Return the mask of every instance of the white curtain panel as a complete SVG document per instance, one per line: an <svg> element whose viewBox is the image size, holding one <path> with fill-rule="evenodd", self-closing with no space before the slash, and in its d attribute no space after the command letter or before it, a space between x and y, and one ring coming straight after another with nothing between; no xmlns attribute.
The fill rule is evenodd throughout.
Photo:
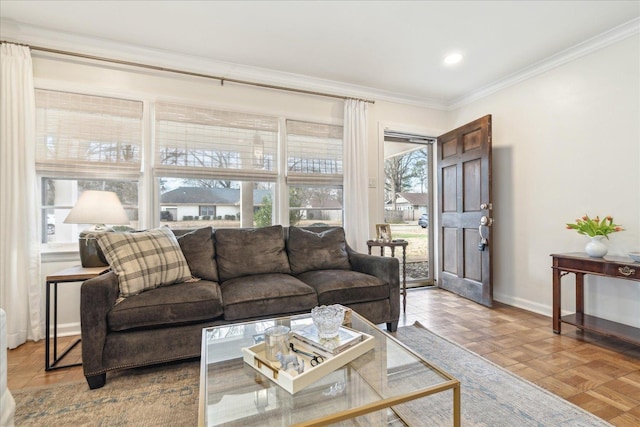
<svg viewBox="0 0 640 427"><path fill-rule="evenodd" d="M4 310L0 309L0 392L0 426L14 427L15 401L10 391L7 386L8 373L7 362L6 318L6 314Z"/></svg>
<svg viewBox="0 0 640 427"><path fill-rule="evenodd" d="M368 201L368 168L367 111L367 102L353 99L346 99L344 109L344 161L343 169L344 185L343 193L344 213L344 225L347 241L351 247L359 252L366 253L367 249L366 242L369 238Z"/></svg>
<svg viewBox="0 0 640 427"><path fill-rule="evenodd" d="M35 105L32 62L29 48L4 42L0 47L0 224L0 307L7 313L7 346L13 349L28 340L38 340L43 338L43 319L41 307L40 259L38 232L38 190L35 168Z"/></svg>

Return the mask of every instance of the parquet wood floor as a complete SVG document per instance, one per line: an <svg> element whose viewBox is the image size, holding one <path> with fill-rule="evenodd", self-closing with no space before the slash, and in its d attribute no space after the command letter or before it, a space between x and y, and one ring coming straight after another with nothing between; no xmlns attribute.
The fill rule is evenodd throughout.
<svg viewBox="0 0 640 427"><path fill-rule="evenodd" d="M471 350L518 375L581 407L616 426L625 427L640 427L640 347L594 334L584 333L564 324L562 336L552 333L551 318L499 303L491 310L443 290L435 288L409 289L407 300L407 313L401 314L400 327L419 321L434 332ZM76 367L48 372L44 372L44 340L37 343L30 342L8 352L8 386L11 390L83 380L82 367ZM62 362L66 364L81 360L79 345ZM65 348L75 337L59 338L59 348Z"/></svg>

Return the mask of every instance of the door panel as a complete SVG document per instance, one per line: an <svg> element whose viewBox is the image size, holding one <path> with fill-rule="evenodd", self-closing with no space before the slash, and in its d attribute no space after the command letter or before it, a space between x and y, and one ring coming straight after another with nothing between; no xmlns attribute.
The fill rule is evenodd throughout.
<svg viewBox="0 0 640 427"><path fill-rule="evenodd" d="M481 178L480 174L481 170L481 163L480 159L470 161L463 163L463 189L464 193L463 195L464 211L467 212L480 210L481 184Z"/></svg>
<svg viewBox="0 0 640 427"><path fill-rule="evenodd" d="M482 129L475 129L464 135L463 136L463 148L464 152L470 151L481 147L482 137Z"/></svg>
<svg viewBox="0 0 640 427"><path fill-rule="evenodd" d="M448 140L443 140L442 143L442 158L444 158L445 159L456 155L457 151L457 142L455 138Z"/></svg>
<svg viewBox="0 0 640 427"><path fill-rule="evenodd" d="M449 273L456 274L457 272L457 228L442 228L442 248L445 255L443 258L443 270Z"/></svg>
<svg viewBox="0 0 640 427"><path fill-rule="evenodd" d="M456 166L455 165L443 169L442 178L443 176L442 209L446 212L456 212L457 206L457 173Z"/></svg>
<svg viewBox="0 0 640 427"><path fill-rule="evenodd" d="M464 271L463 277L469 280L473 280L480 283L482 279L482 270L481 253L477 248L480 239L477 230L466 228L464 232Z"/></svg>
<svg viewBox="0 0 640 427"><path fill-rule="evenodd" d="M491 225L481 226L481 217L491 217L491 116L488 115L438 137L437 175L440 198L438 217L441 237L439 248L440 261L439 270L439 286L487 306L492 306L492 292L491 257L493 240ZM480 231L488 242L483 251L478 249L481 240Z"/></svg>

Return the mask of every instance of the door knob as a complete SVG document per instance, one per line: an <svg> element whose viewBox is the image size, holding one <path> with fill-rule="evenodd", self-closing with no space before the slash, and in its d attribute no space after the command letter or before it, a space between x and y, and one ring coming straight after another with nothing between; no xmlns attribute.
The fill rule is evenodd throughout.
<svg viewBox="0 0 640 427"><path fill-rule="evenodd" d="M492 226L494 221L493 218L485 216L482 216L480 220L480 225L483 226Z"/></svg>
<svg viewBox="0 0 640 427"><path fill-rule="evenodd" d="M493 218L488 217L483 215L480 220L480 224L478 228L479 233L480 237L480 241L478 245L478 251L484 251L486 247L487 247L489 243L487 237L484 236L483 232L485 227L491 226L493 222Z"/></svg>
<svg viewBox="0 0 640 427"><path fill-rule="evenodd" d="M488 244L488 241L486 237L483 234L483 225L480 225L478 229L480 237L480 241L478 245L478 250L483 252Z"/></svg>

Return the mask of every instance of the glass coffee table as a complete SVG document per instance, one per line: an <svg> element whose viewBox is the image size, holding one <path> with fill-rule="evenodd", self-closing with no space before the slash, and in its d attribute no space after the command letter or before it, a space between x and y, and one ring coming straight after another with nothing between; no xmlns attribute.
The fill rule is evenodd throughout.
<svg viewBox="0 0 640 427"><path fill-rule="evenodd" d="M442 370L432 365L400 342L353 311L349 327L373 336L375 340L374 348L294 394L289 393L244 362L241 349L255 345L263 339L264 330L274 325L285 325L293 329L311 323L310 315L295 316L241 323L203 329L199 405L199 426L256 426L385 425L460 425L460 382ZM429 419L431 407L442 409L435 419Z"/></svg>

